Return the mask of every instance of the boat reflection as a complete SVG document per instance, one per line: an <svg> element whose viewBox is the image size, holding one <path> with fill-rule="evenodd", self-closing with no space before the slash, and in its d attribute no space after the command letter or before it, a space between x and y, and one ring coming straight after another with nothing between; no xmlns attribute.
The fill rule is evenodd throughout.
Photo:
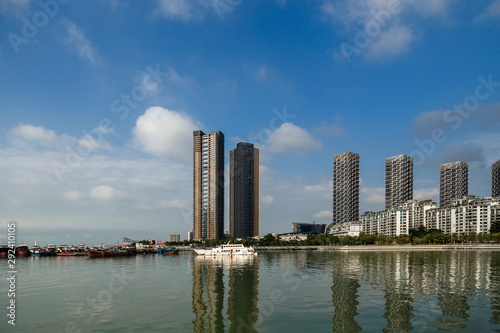
<svg viewBox="0 0 500 333"><path fill-rule="evenodd" d="M195 319L193 323L195 332L222 332L226 331L231 332L256 332L255 327L258 317L258 258L251 256L223 256L213 257L193 256L193 289L192 294ZM227 306L224 302L227 289ZM223 316L225 306L227 316Z"/></svg>

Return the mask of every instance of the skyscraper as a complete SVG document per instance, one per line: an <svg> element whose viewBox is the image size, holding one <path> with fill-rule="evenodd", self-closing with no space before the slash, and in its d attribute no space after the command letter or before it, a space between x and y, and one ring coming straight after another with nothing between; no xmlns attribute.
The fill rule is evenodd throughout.
<svg viewBox="0 0 500 333"><path fill-rule="evenodd" d="M252 143L240 142L235 149L230 151L230 237L241 238L247 238L259 235L259 150L255 148Z"/></svg>
<svg viewBox="0 0 500 333"><path fill-rule="evenodd" d="M395 207L405 202L413 199L413 157L405 155L400 155L385 159L386 167L386 185L385 208L388 209Z"/></svg>
<svg viewBox="0 0 500 333"><path fill-rule="evenodd" d="M333 223L336 224L345 222L358 221L359 219L359 192L360 186L359 181L360 177L359 170L359 155L351 152L347 152L342 154L333 156Z"/></svg>
<svg viewBox="0 0 500 333"><path fill-rule="evenodd" d="M224 237L224 136L222 132L216 131L206 134L198 130L193 132L193 144L194 148L193 159L193 180L194 236L195 239L219 239Z"/></svg>
<svg viewBox="0 0 500 333"><path fill-rule="evenodd" d="M464 162L454 162L441 165L440 168L440 207L444 207L453 203L454 200L468 195L468 187L469 165Z"/></svg>
<svg viewBox="0 0 500 333"><path fill-rule="evenodd" d="M500 197L500 161L496 161L492 166L492 197Z"/></svg>

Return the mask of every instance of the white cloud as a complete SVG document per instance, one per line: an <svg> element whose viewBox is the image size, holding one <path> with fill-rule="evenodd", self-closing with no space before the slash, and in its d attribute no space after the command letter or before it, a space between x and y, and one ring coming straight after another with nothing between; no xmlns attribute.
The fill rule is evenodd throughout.
<svg viewBox="0 0 500 333"><path fill-rule="evenodd" d="M270 195L266 195L264 196L263 196L261 200L263 205L270 205L274 203L275 201L274 197Z"/></svg>
<svg viewBox="0 0 500 333"><path fill-rule="evenodd" d="M127 193L109 186L100 186L93 188L90 193L93 198L104 201L120 201L128 199L128 195Z"/></svg>
<svg viewBox="0 0 500 333"><path fill-rule="evenodd" d="M156 15L160 15L168 19L180 20L185 21L194 20L198 20L202 18L205 10L213 7L213 1L209 0L158 0L158 6L155 12Z"/></svg>
<svg viewBox="0 0 500 333"><path fill-rule="evenodd" d="M480 15L475 19L478 20L483 20L500 18L500 0L494 0L489 6L485 8L481 15Z"/></svg>
<svg viewBox="0 0 500 333"><path fill-rule="evenodd" d="M333 214L332 211L327 210L323 210L320 212L316 213L313 215L314 217L319 219L324 218L332 218Z"/></svg>
<svg viewBox="0 0 500 333"><path fill-rule="evenodd" d="M20 17L27 14L29 11L30 0L4 0L0 1L0 16L7 16L7 15L15 17Z"/></svg>
<svg viewBox="0 0 500 333"><path fill-rule="evenodd" d="M23 124L19 124L18 126L10 130L9 135L10 139L17 144L29 143L33 143L38 144L44 147L47 147L55 143L57 136L54 131L45 129L46 128Z"/></svg>
<svg viewBox="0 0 500 333"><path fill-rule="evenodd" d="M440 193L439 188L420 188L414 190L414 199L421 200L426 200L430 199L434 200L438 200L439 198Z"/></svg>
<svg viewBox="0 0 500 333"><path fill-rule="evenodd" d="M136 125L133 129L133 135L136 142L143 150L156 156L172 157L184 160L185 161L192 162L192 137L193 131L200 128L188 115L159 107L151 107L142 115L136 120Z"/></svg>
<svg viewBox="0 0 500 333"><path fill-rule="evenodd" d="M369 204L385 204L385 188L375 188L361 187L360 192L360 194L361 200Z"/></svg>
<svg viewBox="0 0 500 333"><path fill-rule="evenodd" d="M374 61L387 61L397 56L408 52L416 38L416 34L413 27L415 19L419 17L446 17L449 11L451 0L432 0L406 1L396 2L392 0L345 0L337 1L325 0L321 6L321 10L325 18L334 22L344 25L346 39L344 43L353 46L348 49L344 48L343 52L348 50L346 57L350 58L352 54ZM344 59L340 51L335 58Z"/></svg>
<svg viewBox="0 0 500 333"><path fill-rule="evenodd" d="M271 153L282 154L292 152L299 154L304 154L313 151L318 150L322 148L322 143L310 135L308 131L291 123L284 123L274 131L270 133L269 144L264 148Z"/></svg>
<svg viewBox="0 0 500 333"><path fill-rule="evenodd" d="M93 64L99 63L100 59L99 55L97 51L92 45L85 35L83 31L78 28L74 23L64 18L62 21L67 33L67 37L65 41L67 45L75 50L80 58L88 61Z"/></svg>
<svg viewBox="0 0 500 333"><path fill-rule="evenodd" d="M65 198L72 201L80 201L86 198L86 196L83 192L75 190L70 190L72 191L67 191L64 195Z"/></svg>
<svg viewBox="0 0 500 333"><path fill-rule="evenodd" d="M399 55L409 51L411 45L414 39L414 35L411 29L405 26L395 25L380 33L379 37L373 41L371 45L368 48L368 52L367 56L372 59L379 61L390 60L391 57Z"/></svg>

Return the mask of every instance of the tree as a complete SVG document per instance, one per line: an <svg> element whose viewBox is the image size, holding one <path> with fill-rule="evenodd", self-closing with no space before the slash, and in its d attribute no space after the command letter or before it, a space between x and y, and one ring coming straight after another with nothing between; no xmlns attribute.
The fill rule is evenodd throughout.
<svg viewBox="0 0 500 333"><path fill-rule="evenodd" d="M496 219L495 221L492 221L490 229L490 233L493 234L500 233L500 219Z"/></svg>

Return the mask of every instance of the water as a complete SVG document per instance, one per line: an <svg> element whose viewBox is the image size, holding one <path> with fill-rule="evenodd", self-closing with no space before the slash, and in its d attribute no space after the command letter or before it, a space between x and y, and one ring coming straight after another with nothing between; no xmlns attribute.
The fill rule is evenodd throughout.
<svg viewBox="0 0 500 333"><path fill-rule="evenodd" d="M184 253L177 256L146 255L129 258L90 259L83 257L35 257L17 260L16 303L16 327L7 324L7 260L0 261L2 272L0 305L1 313L0 332L232 332L468 332L500 332L500 251L476 251L315 252L281 252L261 253L258 257L234 259L228 258L213 259L197 257L192 253Z"/></svg>

